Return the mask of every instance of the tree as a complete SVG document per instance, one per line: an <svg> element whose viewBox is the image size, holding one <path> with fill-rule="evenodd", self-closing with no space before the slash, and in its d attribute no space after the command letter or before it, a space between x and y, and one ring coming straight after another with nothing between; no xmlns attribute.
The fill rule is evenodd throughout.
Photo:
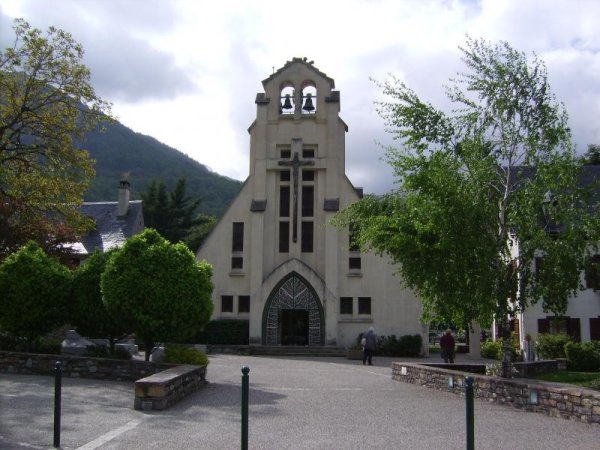
<svg viewBox="0 0 600 450"><path fill-rule="evenodd" d="M104 304L112 315L120 318L137 336L144 343L147 361L156 342L180 342L190 338L202 329L209 320L213 309L211 297L213 286L211 280L212 268L207 262L197 262L194 256L183 243L171 244L156 231L147 228L144 232L129 239L124 246L111 257L101 278L101 286Z"/></svg>
<svg viewBox="0 0 600 450"><path fill-rule="evenodd" d="M92 223L78 212L78 207L82 202L84 193L94 175L93 164L84 150L75 147L74 139L80 138L108 118L110 106L96 95L90 83L90 71L82 64L83 48L66 32L51 26L45 34L18 18L14 25L15 38L13 46L0 53L0 206L0 220L3 225L3 232L0 236L0 259L18 248L30 239L39 239L39 229L47 229L51 235L42 242L54 241L62 235L50 233L59 224L65 225L65 237L84 232Z"/></svg>
<svg viewBox="0 0 600 450"><path fill-rule="evenodd" d="M103 301L102 294L100 287L101 276L105 269L108 260L118 250L113 249L106 252L101 252L97 250L86 260L85 264L79 266L74 272L72 290L73 294L72 311L72 323L82 335L95 338L104 338L108 339L111 351L114 351L115 342L131 331L125 325L121 319L109 313Z"/></svg>
<svg viewBox="0 0 600 450"><path fill-rule="evenodd" d="M364 248L390 255L407 285L417 291L423 303L425 320L437 319L460 324L476 321L488 326L494 318L502 327L509 357L509 319L517 312L541 300L544 310L559 314L565 311L569 297L580 289L580 275L587 257L588 243L597 239L597 228L588 213L584 190L578 183L580 163L573 153L566 112L551 93L544 63L536 57L529 59L505 42L494 44L469 38L462 52L467 71L451 81L446 93L456 108L448 114L423 101L403 83L395 79L378 84L391 100L378 104L389 131L403 144L401 149L390 148L387 153L399 185L395 191L380 198L366 197L338 215L335 223L339 226L352 226L358 243ZM544 257L536 272L533 263L536 257ZM508 376L508 360L504 361L504 375Z"/></svg>
<svg viewBox="0 0 600 450"><path fill-rule="evenodd" d="M17 338L26 338L29 342L68 322L71 275L68 269L46 254L36 242L30 242L15 253L7 257L0 266L0 329L10 333Z"/></svg>
<svg viewBox="0 0 600 450"><path fill-rule="evenodd" d="M600 165L600 145L596 144L590 144L586 153L583 157L584 164L589 165Z"/></svg>
<svg viewBox="0 0 600 450"><path fill-rule="evenodd" d="M186 195L187 183L185 178L180 178L172 192L168 193L164 182L155 180L151 182L146 191L142 196L144 203L144 221L147 226L155 229L164 237L172 243L176 243L182 241L193 250L197 249L200 244L216 223L216 219L212 216L196 213L201 200L193 200Z"/></svg>

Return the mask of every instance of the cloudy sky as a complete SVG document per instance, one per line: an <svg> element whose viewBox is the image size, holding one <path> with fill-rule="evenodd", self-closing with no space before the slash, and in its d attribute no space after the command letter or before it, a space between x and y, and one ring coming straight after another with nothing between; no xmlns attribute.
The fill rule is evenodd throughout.
<svg viewBox="0 0 600 450"><path fill-rule="evenodd" d="M22 17L41 30L53 25L70 32L86 49L85 62L92 70L92 81L98 93L113 104L113 110L120 121L137 132L148 134L187 154L220 174L243 180L248 174L249 135L246 131L256 115L255 95L262 90L262 81L293 57L309 57L318 69L334 79L341 96L341 116L350 128L346 138L348 177L367 192L383 193L393 186L391 171L382 159L384 151L378 143L391 143L372 102L382 97L370 78L385 80L391 73L403 80L424 99L444 106L443 84L461 68L458 46L464 44L466 35L493 41L505 40L526 53L536 52L547 64L551 86L569 112L574 140L580 154L592 143L600 143L600 0L361 0L284 2L280 1L126 0L2 0L0 7L0 43L3 48L10 43L12 18Z"/></svg>

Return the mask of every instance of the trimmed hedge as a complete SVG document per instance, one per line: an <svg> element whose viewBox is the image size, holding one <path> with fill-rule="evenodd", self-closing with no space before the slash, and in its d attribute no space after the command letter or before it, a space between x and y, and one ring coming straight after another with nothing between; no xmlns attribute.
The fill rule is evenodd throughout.
<svg viewBox="0 0 600 450"><path fill-rule="evenodd" d="M197 335L191 342L208 345L249 345L249 321L247 320L225 319L227 320L217 320L211 321L207 324L202 332Z"/></svg>
<svg viewBox="0 0 600 450"><path fill-rule="evenodd" d="M568 362L569 369L574 371L589 372L598 371L600 368L600 352L598 347L592 342L578 343L572 342L568 342L564 347L565 352Z"/></svg>
<svg viewBox="0 0 600 450"><path fill-rule="evenodd" d="M167 363L179 364L208 365L209 361L205 353L193 348L183 346L183 345L170 344L166 348L164 362Z"/></svg>
<svg viewBox="0 0 600 450"><path fill-rule="evenodd" d="M378 336L378 345L377 354L381 356L406 357L413 357L420 356L422 348L422 339L421 335L402 335L399 339L394 335L389 336Z"/></svg>
<svg viewBox="0 0 600 450"><path fill-rule="evenodd" d="M565 349L565 345L569 342L571 342L571 338L565 334L550 334L545 333L537 335L536 346L536 352L539 357L543 359L549 359L566 358Z"/></svg>

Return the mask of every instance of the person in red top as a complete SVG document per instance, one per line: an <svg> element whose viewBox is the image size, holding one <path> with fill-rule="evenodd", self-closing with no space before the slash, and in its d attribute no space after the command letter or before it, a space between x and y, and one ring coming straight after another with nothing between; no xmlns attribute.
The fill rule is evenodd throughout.
<svg viewBox="0 0 600 450"><path fill-rule="evenodd" d="M445 363L454 363L455 345L455 341L452 335L452 331L448 328L440 339L441 355Z"/></svg>

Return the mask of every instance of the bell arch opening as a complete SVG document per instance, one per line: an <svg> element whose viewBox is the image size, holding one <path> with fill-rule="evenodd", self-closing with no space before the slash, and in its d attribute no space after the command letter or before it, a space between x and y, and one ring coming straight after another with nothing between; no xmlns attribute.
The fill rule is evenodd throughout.
<svg viewBox="0 0 600 450"><path fill-rule="evenodd" d="M262 337L262 345L296 345L323 346L325 333L323 308L316 292L309 282L296 272L292 272L284 277L274 288L270 293L263 312Z"/></svg>

